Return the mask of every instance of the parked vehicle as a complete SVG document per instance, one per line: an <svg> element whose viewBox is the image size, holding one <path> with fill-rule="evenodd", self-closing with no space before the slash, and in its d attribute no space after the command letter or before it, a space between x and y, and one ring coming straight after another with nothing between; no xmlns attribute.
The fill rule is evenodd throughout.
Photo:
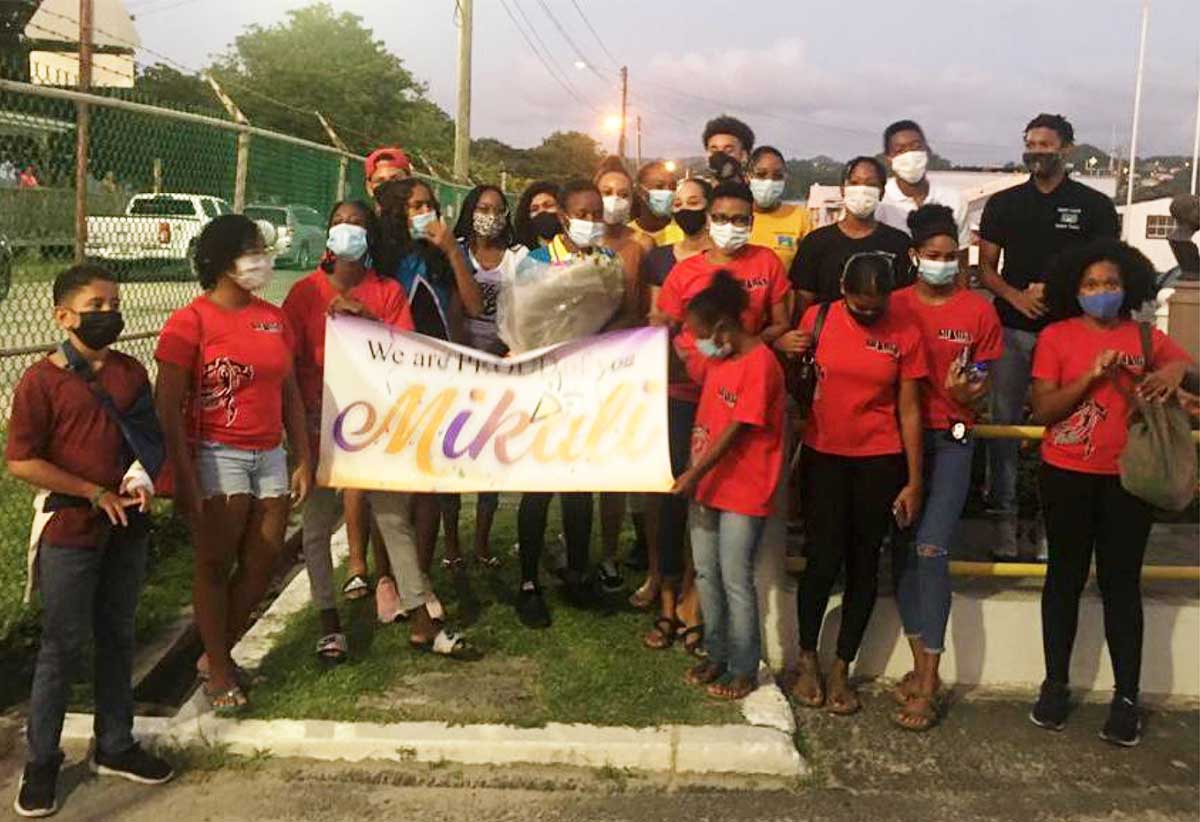
<svg viewBox="0 0 1200 822"><path fill-rule="evenodd" d="M243 213L252 220L269 222L276 230L275 250L277 266L281 268L296 268L307 271L314 267L323 253L326 239L326 219L314 209L301 205L279 205L255 204L246 206Z"/></svg>
<svg viewBox="0 0 1200 822"><path fill-rule="evenodd" d="M142 267L149 263L152 278L183 275L190 276L192 251L197 237L204 226L215 217L233 212L228 203L217 197L180 193L136 194L127 204L124 216L88 217L86 253L89 258L112 267L119 272L131 271L136 264Z"/></svg>

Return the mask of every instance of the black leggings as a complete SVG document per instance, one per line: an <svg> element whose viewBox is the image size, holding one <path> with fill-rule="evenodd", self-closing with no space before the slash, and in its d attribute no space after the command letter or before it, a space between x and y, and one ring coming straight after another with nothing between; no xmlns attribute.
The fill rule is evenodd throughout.
<svg viewBox="0 0 1200 822"><path fill-rule="evenodd" d="M539 567L544 548L549 505L554 494L547 492L529 492L522 495L518 512L518 528L519 552L522 582L537 582ZM562 519L567 548L568 569L581 575L585 573L589 564L593 502L591 493L559 493L562 509Z"/></svg>
<svg viewBox="0 0 1200 822"><path fill-rule="evenodd" d="M663 579L676 580L682 577L685 565L684 553L687 534L688 512L690 500L678 495L666 494L661 496L658 517L659 572ZM695 403L670 397L668 408L668 436L671 466L674 477L678 478L688 469L691 455L690 446L697 407Z"/></svg>
<svg viewBox="0 0 1200 822"><path fill-rule="evenodd" d="M877 597L879 555L892 518L892 505L906 478L906 465L902 454L867 457L845 457L822 453L805 446L801 456L807 564L800 584L798 610L801 650L816 651L829 597L840 570L845 566L845 587L837 652L838 658L851 664L859 649Z"/></svg>
<svg viewBox="0 0 1200 822"><path fill-rule="evenodd" d="M1143 631L1143 612L1140 588L1141 570L1152 521L1152 511L1146 503L1123 490L1117 475L1097 475L1061 469L1042 463L1040 480L1041 496L1049 557L1041 604L1044 649L1047 681L1065 685L1069 682L1070 659L1077 628L1080 598L1087 581L1093 550L1103 606L1104 627L1118 695L1136 701L1139 687Z"/></svg>

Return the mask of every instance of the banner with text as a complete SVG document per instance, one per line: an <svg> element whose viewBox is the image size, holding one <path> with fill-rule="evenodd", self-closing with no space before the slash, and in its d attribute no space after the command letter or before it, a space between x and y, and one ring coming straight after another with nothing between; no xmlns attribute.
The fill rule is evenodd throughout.
<svg viewBox="0 0 1200 822"><path fill-rule="evenodd" d="M511 491L607 491L666 492L673 486L668 450L666 381L667 335L663 328L644 328L614 332L505 359L357 318L341 316L327 319L318 482L331 487L426 492Z"/></svg>

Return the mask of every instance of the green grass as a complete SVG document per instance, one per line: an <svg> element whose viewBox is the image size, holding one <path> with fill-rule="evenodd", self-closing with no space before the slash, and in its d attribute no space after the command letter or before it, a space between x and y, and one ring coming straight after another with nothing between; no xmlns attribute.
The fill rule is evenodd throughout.
<svg viewBox="0 0 1200 822"><path fill-rule="evenodd" d="M498 573L473 568L456 582L437 572L434 586L448 609L452 626L464 629L470 645L482 655L477 661L448 660L410 649L406 625L382 626L375 623L373 599L341 606L352 655L345 664L328 668L315 658L314 647L318 634L316 615L311 609L294 618L260 668L267 682L253 691L251 716L258 718L301 718L366 721L446 721L457 724L487 722L536 727L552 721L644 727L670 723L713 724L741 722L739 707L710 699L701 690L685 685L682 676L693 660L677 648L663 653L645 650L640 642L652 619L625 604L626 595L612 597L608 610L578 611L562 602L543 571L543 581L555 624L545 632L522 627L512 606L517 586L516 558L509 553L515 542L515 502L506 497L493 531L492 544L506 564ZM463 504L464 545L470 545L470 505ZM553 517L548 534L559 533ZM641 582L627 573L629 586Z"/></svg>
<svg viewBox="0 0 1200 822"><path fill-rule="evenodd" d="M3 662L4 675L0 679L0 711L27 698L38 644L40 612L36 594L31 605L23 604L27 546L33 494L29 487L4 472L0 472L0 595L0 658ZM171 515L168 503L159 502L155 506L145 584L138 603L137 634L140 643L145 643L177 619L191 598L192 554L185 526ZM90 694L90 688L79 690L80 695Z"/></svg>

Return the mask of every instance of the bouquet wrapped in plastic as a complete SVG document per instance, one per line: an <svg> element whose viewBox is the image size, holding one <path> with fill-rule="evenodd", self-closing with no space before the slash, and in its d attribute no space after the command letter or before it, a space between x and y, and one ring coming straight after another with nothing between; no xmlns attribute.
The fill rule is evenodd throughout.
<svg viewBox="0 0 1200 822"><path fill-rule="evenodd" d="M497 305L497 323L499 335L512 352L518 354L595 334L607 324L620 309L625 291L624 274L619 258L601 253L581 255L567 262L544 262L528 256L518 265L514 273L502 283Z"/></svg>

